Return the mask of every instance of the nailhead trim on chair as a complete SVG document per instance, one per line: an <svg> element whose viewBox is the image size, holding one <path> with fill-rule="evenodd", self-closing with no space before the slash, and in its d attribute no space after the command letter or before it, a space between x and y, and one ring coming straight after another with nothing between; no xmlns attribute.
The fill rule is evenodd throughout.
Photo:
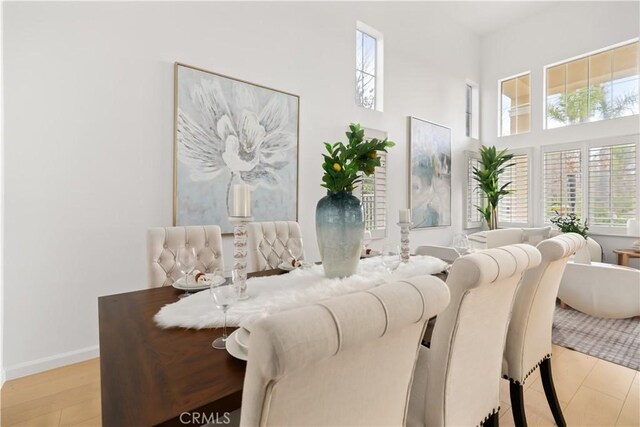
<svg viewBox="0 0 640 427"><path fill-rule="evenodd" d="M513 383L519 385L524 385L524 383L529 376L546 360L551 358L552 354L547 354L531 368L529 372L526 374L521 382L512 378L507 375L504 375L503 378L508 380Z"/></svg>
<svg viewBox="0 0 640 427"><path fill-rule="evenodd" d="M484 425L487 421L490 418L494 415L498 413L499 413L500 407L499 405L498 407L493 409L491 413L490 413L481 421L479 425L480 427Z"/></svg>

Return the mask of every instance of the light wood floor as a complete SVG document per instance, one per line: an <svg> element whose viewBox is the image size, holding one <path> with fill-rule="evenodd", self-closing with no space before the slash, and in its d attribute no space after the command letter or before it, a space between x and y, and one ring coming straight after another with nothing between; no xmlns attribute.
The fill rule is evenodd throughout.
<svg viewBox="0 0 640 427"><path fill-rule="evenodd" d="M640 379L639 372L554 345L552 364L556 389L568 426L640 426ZM99 360L93 359L88 361L6 382L0 394L1 426L100 426ZM547 405L539 375L537 371L527 380L525 394L526 411L530 426L548 426L554 423ZM508 382L502 379L500 425L513 425L509 401Z"/></svg>

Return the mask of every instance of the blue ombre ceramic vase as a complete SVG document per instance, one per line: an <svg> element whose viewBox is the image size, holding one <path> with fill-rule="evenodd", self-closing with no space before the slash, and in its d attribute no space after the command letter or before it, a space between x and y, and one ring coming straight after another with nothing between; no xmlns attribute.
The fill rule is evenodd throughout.
<svg viewBox="0 0 640 427"><path fill-rule="evenodd" d="M316 229L317 239L325 275L330 278L346 277L356 273L361 253L364 230L363 208L360 200L349 192L334 192L328 191L327 195L319 200L316 209Z"/></svg>

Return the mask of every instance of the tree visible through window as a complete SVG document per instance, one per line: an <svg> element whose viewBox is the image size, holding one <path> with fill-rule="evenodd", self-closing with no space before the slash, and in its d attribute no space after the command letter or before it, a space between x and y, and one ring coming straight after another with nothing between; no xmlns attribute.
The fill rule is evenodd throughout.
<svg viewBox="0 0 640 427"><path fill-rule="evenodd" d="M546 128L554 128L574 124L639 114L639 87L638 42L628 44L546 68Z"/></svg>
<svg viewBox="0 0 640 427"><path fill-rule="evenodd" d="M356 104L365 108L376 109L377 87L376 75L377 61L377 42L376 38L360 30L356 30Z"/></svg>

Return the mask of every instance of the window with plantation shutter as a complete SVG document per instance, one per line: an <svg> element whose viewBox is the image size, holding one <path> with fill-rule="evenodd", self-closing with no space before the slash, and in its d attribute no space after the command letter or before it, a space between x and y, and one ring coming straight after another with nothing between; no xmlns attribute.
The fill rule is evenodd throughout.
<svg viewBox="0 0 640 427"><path fill-rule="evenodd" d="M387 231L387 220L386 216L387 204L387 153L383 152L377 152L381 166L376 167L374 174L368 176L362 175L362 180L359 186L360 192L360 196L363 206L363 210L365 226L365 230L371 231L372 238L382 238L386 237ZM365 128L365 138L368 139L376 138L382 140L387 137L386 132Z"/></svg>
<svg viewBox="0 0 640 427"><path fill-rule="evenodd" d="M581 149L569 149L564 150L544 152L543 158L544 192L544 222L549 223L556 213L565 214L573 213L582 219L582 198Z"/></svg>
<svg viewBox="0 0 640 427"><path fill-rule="evenodd" d="M626 227L627 219L635 219L637 209L636 202L637 192L636 184L637 180L636 171L636 144L632 143L614 145L591 147L588 152L588 217L590 226L613 227Z"/></svg>
<svg viewBox="0 0 640 427"><path fill-rule="evenodd" d="M500 175L499 182L500 187L510 182L511 184L506 188L512 191L511 193L503 197L498 205L498 221L500 225L529 225L529 161L530 157L528 153L515 154L511 161L513 165L509 167Z"/></svg>
<svg viewBox="0 0 640 427"><path fill-rule="evenodd" d="M474 152L466 152L467 168L466 208L466 229L483 227L482 226L483 217L477 209L476 206L483 206L484 202L481 191L479 190L477 181L474 179L473 168L480 168L479 154Z"/></svg>

